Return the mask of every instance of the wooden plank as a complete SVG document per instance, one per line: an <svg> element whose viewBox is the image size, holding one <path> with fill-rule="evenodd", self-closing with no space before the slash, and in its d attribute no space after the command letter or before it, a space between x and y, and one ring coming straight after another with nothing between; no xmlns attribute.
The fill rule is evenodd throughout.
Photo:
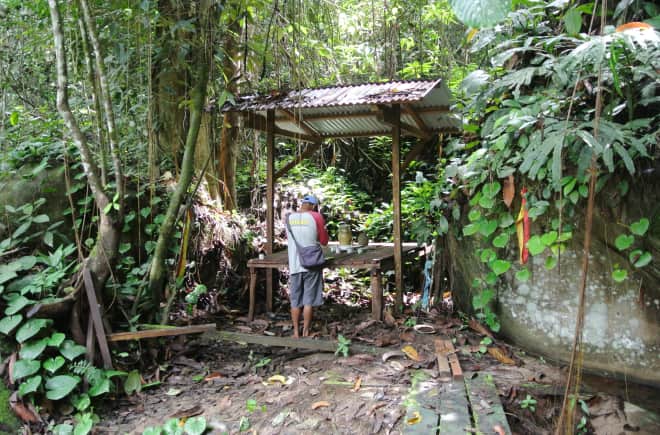
<svg viewBox="0 0 660 435"><path fill-rule="evenodd" d="M401 135L400 114L400 106L396 103L392 108L391 112L396 121L392 128L392 154L391 158L392 170L392 184L393 226L394 252L395 281L397 293L396 296L396 308L401 309L403 301L403 280L402 249L401 209L400 166L400 139Z"/></svg>
<svg viewBox="0 0 660 435"><path fill-rule="evenodd" d="M449 364L447 356L450 351L449 347L446 346L446 340L440 339L435 339L434 342L436 355L438 363L438 372L439 376L444 377L450 377L451 373Z"/></svg>
<svg viewBox="0 0 660 435"><path fill-rule="evenodd" d="M267 137L266 141L267 149L267 209L266 216L267 238L265 249L267 254L273 254L274 230L274 159L275 148L274 144L275 138L275 114L273 110L267 110ZM267 311L271 313L273 304L272 298L273 292L273 274L271 269L267 269L266 274L266 297Z"/></svg>
<svg viewBox="0 0 660 435"><path fill-rule="evenodd" d="M448 355L448 359L451 369L452 373L452 377L456 380L464 379L463 378L463 373L455 351Z"/></svg>
<svg viewBox="0 0 660 435"><path fill-rule="evenodd" d="M408 394L404 399L403 403L406 408L406 414L401 426L401 433L406 434L418 434L423 435L436 433L439 422L438 405L439 405L438 388L437 382L429 378L425 373L420 370L413 373L411 377L411 387Z"/></svg>
<svg viewBox="0 0 660 435"><path fill-rule="evenodd" d="M337 341L320 340L309 338L302 338L296 339L292 337L281 337L260 335L227 331L216 331L208 331L203 334L205 338L223 341L229 341L241 343L257 344L267 346L273 346L297 348L314 350L322 352L335 352L337 349ZM356 344L349 345L351 355L363 353L380 356L390 349L379 348L375 347Z"/></svg>
<svg viewBox="0 0 660 435"><path fill-rule="evenodd" d="M468 399L466 393L464 381L453 381L441 385L440 390L440 411L439 434L444 435L462 435L473 432L473 429L468 407Z"/></svg>
<svg viewBox="0 0 660 435"><path fill-rule="evenodd" d="M459 380L463 379L463 373L457 356L456 351L451 340L445 340L444 345L447 350L447 358L452 372L452 376L455 380Z"/></svg>
<svg viewBox="0 0 660 435"><path fill-rule="evenodd" d="M383 292L381 280L381 272L379 268L372 268L370 276L370 280L372 299L371 303L372 305L372 318L381 322L383 314Z"/></svg>
<svg viewBox="0 0 660 435"><path fill-rule="evenodd" d="M90 318L88 320L87 330L86 337L87 361L94 364L96 344L96 340L95 340L93 323Z"/></svg>
<svg viewBox="0 0 660 435"><path fill-rule="evenodd" d="M257 272L254 267L250 267L250 271L249 294L249 305L248 318L250 321L254 320L255 309L256 295L256 290Z"/></svg>
<svg viewBox="0 0 660 435"><path fill-rule="evenodd" d="M105 369L112 369L112 361L106 338L98 302L94 285L89 269L85 266L83 269L83 279L90 310L91 321L93 325Z"/></svg>
<svg viewBox="0 0 660 435"><path fill-rule="evenodd" d="M215 330L217 325L213 324L203 324L201 325L194 325L182 327L171 327L148 330L125 332L109 334L107 337L110 342L145 339L150 338L156 338L160 337L199 333Z"/></svg>
<svg viewBox="0 0 660 435"><path fill-rule="evenodd" d="M501 403L494 381L491 375L482 372L465 376L465 383L471 407L473 418L477 431L485 434L498 433L504 433L510 435L511 431L503 409ZM500 431L495 431L496 426L502 429Z"/></svg>

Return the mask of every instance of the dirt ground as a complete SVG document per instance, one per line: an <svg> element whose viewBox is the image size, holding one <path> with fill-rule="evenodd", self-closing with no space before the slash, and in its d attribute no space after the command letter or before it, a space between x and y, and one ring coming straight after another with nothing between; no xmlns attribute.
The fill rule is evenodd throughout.
<svg viewBox="0 0 660 435"><path fill-rule="evenodd" d="M130 397L122 397L97 410L101 417L96 433L141 433L149 426L162 426L168 419L203 416L214 434L229 433L280 434L340 434L401 433L407 426L405 402L413 378L421 373L431 377L437 377L433 340L442 336L454 341L462 368L467 376L477 372L492 373L513 434L551 434L561 406L565 369L530 355L497 339L486 347L482 344L483 337L464 320L450 313L436 311L415 317L412 312L389 324L370 320L368 308L343 304L326 303L318 312L314 326L316 339L335 340L339 333L353 343L396 351L409 344L418 352L420 361L415 361L399 353L385 361L381 356L353 352L347 357L332 354L299 349L214 341L202 336L174 339L161 342L172 356L169 362L155 369L149 381L160 380L161 384ZM616 383L594 378L591 385L585 385L581 399L590 411L584 433L618 434L623 433L650 434L660 433L660 420L629 402L632 397L645 408L658 407L660 392L649 388L628 386L628 397L623 397ZM288 317L284 306L279 314L258 316L252 323L238 313L225 313L218 322L220 329L276 336L291 336ZM435 332L430 334L414 331L411 318L415 318L415 323L431 325ZM529 398L537 402L530 405Z"/></svg>

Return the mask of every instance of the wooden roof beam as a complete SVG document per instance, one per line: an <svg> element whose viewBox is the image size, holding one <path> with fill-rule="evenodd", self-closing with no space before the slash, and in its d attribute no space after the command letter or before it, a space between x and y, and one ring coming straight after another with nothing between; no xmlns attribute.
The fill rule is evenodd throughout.
<svg viewBox="0 0 660 435"><path fill-rule="evenodd" d="M423 131L428 133L430 137L430 132L426 124L417 111L408 104L407 104L403 106L404 111L413 118L418 128Z"/></svg>
<svg viewBox="0 0 660 435"><path fill-rule="evenodd" d="M310 157L312 155L319 149L322 144L321 142L317 142L307 146L304 151L296 156L295 158L280 169L274 174L274 181L281 177L285 175L288 171L294 167L306 158Z"/></svg>
<svg viewBox="0 0 660 435"><path fill-rule="evenodd" d="M401 129L406 131L412 135L421 139L426 140L430 138L431 134L430 132L422 130L416 127L403 122L400 119L400 111L396 111L391 108L387 106L379 106L380 114L380 120L388 125L393 127L396 125L400 126Z"/></svg>
<svg viewBox="0 0 660 435"><path fill-rule="evenodd" d="M374 111L370 110L369 111L365 111L342 113L314 114L306 114L303 118L307 121L318 121L351 118L366 118L378 116L378 110ZM436 113L441 114L446 113L450 113L449 107L439 107L428 107L412 108L413 111L417 113ZM280 117L276 117L276 121L291 119L288 117L282 116ZM302 108L301 111L314 110L317 108ZM245 114L249 112L241 112Z"/></svg>
<svg viewBox="0 0 660 435"><path fill-rule="evenodd" d="M308 123L301 119L299 111L298 114L287 109L280 109L281 112L285 114L286 118L287 118L293 121L308 134L314 136L318 136L318 132L311 127ZM276 119L277 121L277 116Z"/></svg>
<svg viewBox="0 0 660 435"><path fill-rule="evenodd" d="M267 131L266 124L266 118L260 115L257 115L251 112L247 112L244 116L244 121L246 127L261 131ZM293 132L276 127L275 127L273 132L277 135L295 139L297 139L315 143L319 142L323 139L317 135L315 136Z"/></svg>

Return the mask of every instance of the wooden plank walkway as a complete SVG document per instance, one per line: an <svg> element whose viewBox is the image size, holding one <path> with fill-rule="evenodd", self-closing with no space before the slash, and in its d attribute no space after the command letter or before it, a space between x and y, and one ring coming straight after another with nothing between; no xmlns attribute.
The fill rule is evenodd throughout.
<svg viewBox="0 0 660 435"><path fill-rule="evenodd" d="M459 364L455 349L451 341L446 339L437 339L435 343L436 355L438 362L438 380L429 380L421 378L417 373L413 375L411 389L404 402L407 413L401 429L403 434L436 434L449 435L480 434L512 434L507 421L492 377L484 373L472 373L464 374Z"/></svg>

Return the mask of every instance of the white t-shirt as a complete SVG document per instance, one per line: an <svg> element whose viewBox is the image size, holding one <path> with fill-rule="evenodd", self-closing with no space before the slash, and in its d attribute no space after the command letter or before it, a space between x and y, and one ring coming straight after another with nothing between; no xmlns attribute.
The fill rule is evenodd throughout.
<svg viewBox="0 0 660 435"><path fill-rule="evenodd" d="M318 232L316 222L311 213L305 212L296 212L289 214L288 219L289 224L297 242L302 247L310 246L318 243ZM308 271L309 270L301 266L296 245L287 227L288 252L289 266L289 273L294 274Z"/></svg>

